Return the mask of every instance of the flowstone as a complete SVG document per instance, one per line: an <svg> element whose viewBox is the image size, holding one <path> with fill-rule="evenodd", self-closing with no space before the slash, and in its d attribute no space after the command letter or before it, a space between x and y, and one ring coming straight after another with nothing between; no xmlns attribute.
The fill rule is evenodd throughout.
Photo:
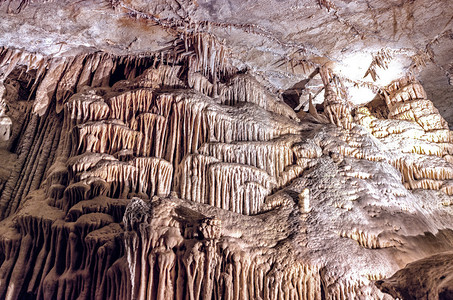
<svg viewBox="0 0 453 300"><path fill-rule="evenodd" d="M3 94L12 118L11 136L5 152L15 159L15 167L2 174L0 208L0 299L383 299L403 293L396 284L408 279L402 270L390 279L386 279L410 262L423 259L411 266L425 265L425 257L451 249L453 242L451 199L453 192L452 140L448 125L428 99L420 83L413 78L402 78L378 93L378 104L355 107L348 101L341 80L327 67L318 68L325 89L323 110L310 103L309 112L296 114L279 96L262 85L250 74L240 72L227 63L222 47L210 36L196 35L186 40L189 54L172 56L171 52L157 53L153 58L119 57L98 53L49 62L19 50L3 50L1 60L9 82L19 82L15 93ZM22 69L27 75L34 92L27 90L18 75ZM438 295L452 293L442 281ZM24 66L39 73L32 75ZM28 91L31 99L22 99Z"/></svg>

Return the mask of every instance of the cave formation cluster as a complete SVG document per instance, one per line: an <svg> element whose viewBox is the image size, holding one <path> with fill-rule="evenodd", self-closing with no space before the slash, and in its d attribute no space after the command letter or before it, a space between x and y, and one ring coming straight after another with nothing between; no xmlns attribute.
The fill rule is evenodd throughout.
<svg viewBox="0 0 453 300"><path fill-rule="evenodd" d="M231 64L229 47L207 32L182 36L171 48L142 56L110 54L102 51L51 58L21 49L0 48L0 128L2 167L0 174L0 299L385 299L390 297L441 299L453 298L453 280L450 249L453 244L452 220L453 168L453 139L448 124L431 102L420 82L412 75L403 76L377 91L373 101L360 105L351 102L342 78L326 64L308 64L303 68L306 76L323 84L323 106L307 101L307 110L294 111L281 94L269 89L248 70L240 69Z"/></svg>

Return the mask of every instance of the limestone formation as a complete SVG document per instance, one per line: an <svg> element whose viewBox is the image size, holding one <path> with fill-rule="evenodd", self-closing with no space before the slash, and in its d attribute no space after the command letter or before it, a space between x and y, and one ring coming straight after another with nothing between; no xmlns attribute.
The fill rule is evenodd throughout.
<svg viewBox="0 0 453 300"><path fill-rule="evenodd" d="M374 3L327 1L228 1L84 1L80 3L37 1L0 1L0 104L0 299L391 299L448 299L452 297L453 143L449 114L439 110L422 69L432 63L445 73L452 72L445 63L452 22L433 12L452 5L438 1L404 1L398 5L381 0ZM428 40L430 31L419 24L426 10L442 31ZM401 25L400 14L405 14L408 25ZM393 32L387 32L388 22L392 18ZM53 23L57 17L68 22ZM422 40L416 43L404 35ZM386 36L380 37L380 25Z"/></svg>
<svg viewBox="0 0 453 300"><path fill-rule="evenodd" d="M379 280L376 284L384 291L396 298L409 298L416 299L426 297L430 299L450 299L453 295L451 273L452 275L451 264L451 252L445 252L445 253L434 255L411 263L391 277L385 280Z"/></svg>

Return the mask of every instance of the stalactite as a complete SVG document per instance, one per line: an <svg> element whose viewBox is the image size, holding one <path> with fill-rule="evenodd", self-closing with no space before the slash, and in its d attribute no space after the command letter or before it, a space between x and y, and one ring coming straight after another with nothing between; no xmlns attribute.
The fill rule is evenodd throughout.
<svg viewBox="0 0 453 300"><path fill-rule="evenodd" d="M196 72L189 72L187 82L188 80L188 86L201 93L208 96L213 96L214 88L214 84L212 83L205 77L200 73Z"/></svg>
<svg viewBox="0 0 453 300"><path fill-rule="evenodd" d="M131 128L138 131L142 132L143 139L140 144L140 149L137 149L137 152L145 156L152 156L161 158L164 155L167 138L168 119L160 115L155 114L146 112L138 115L131 123Z"/></svg>
<svg viewBox="0 0 453 300"><path fill-rule="evenodd" d="M445 121L434 107L431 101L424 99L419 100L400 102L394 105L391 109L389 116L390 118L403 120L414 121L418 123L426 131L432 131L438 129L448 129L448 125L446 121Z"/></svg>
<svg viewBox="0 0 453 300"><path fill-rule="evenodd" d="M93 76L92 82L91 85L93 87L102 87L109 86L110 77L112 73L115 66L113 59L110 55L104 54L100 55L98 65L92 68Z"/></svg>
<svg viewBox="0 0 453 300"><path fill-rule="evenodd" d="M151 90L140 89L130 92L126 92L108 99L110 110L110 117L124 121L130 128L141 132L134 133L124 127L122 137L115 141L120 142L128 138L128 143L115 146L111 145L111 154L119 150L121 146L134 150L138 155L163 157L177 165L185 154L195 152L203 142L211 140L218 141L249 140L267 140L284 134L298 132L290 127L284 127L279 130L278 126L271 126L266 122L258 124L250 117L244 131L241 124L225 124L225 127L219 127L216 123L221 118L234 121L228 109L220 106L214 111L205 111L204 108L209 104L213 105L213 101L194 93L161 94L154 98ZM99 96L89 96L85 98L79 96L67 104L68 110L72 108L71 119L81 119L75 133L74 142L80 145L79 151L106 151L105 147L111 144L110 137L110 132L117 131L121 126L108 122L88 123L82 124L87 118L96 119L102 119L108 113L99 113L98 105L104 105ZM242 114L247 115L253 107L245 107ZM279 119L269 115L275 124L282 124ZM94 117L90 111L93 104L93 110L98 112L99 117ZM132 112L142 113L134 116ZM263 128L262 124L266 124L267 129ZM132 145L134 139L136 144ZM228 129L233 126L233 130Z"/></svg>
<svg viewBox="0 0 453 300"><path fill-rule="evenodd" d="M224 162L236 163L250 165L265 170L270 176L277 177L285 170L285 168L294 163L293 151L291 148L292 144L297 140L297 136L290 136L283 139L264 142L237 142L229 144L227 143L207 143L198 149L198 153L210 156L213 156Z"/></svg>
<svg viewBox="0 0 453 300"><path fill-rule="evenodd" d="M32 146L36 128L38 123L38 117L34 116L27 127L24 141L22 145L22 150L12 174L7 182L3 191L0 203L1 210L2 214L1 217L2 219L8 215L6 212L10 204L10 201L13 199L16 186L20 181L21 177L21 173L24 168L29 152Z"/></svg>
<svg viewBox="0 0 453 300"><path fill-rule="evenodd" d="M308 140L308 141L297 143L293 145L293 150L297 159L302 158L309 158L307 159L317 158L321 156L322 154L322 148L313 141L312 140Z"/></svg>
<svg viewBox="0 0 453 300"><path fill-rule="evenodd" d="M99 121L95 122L90 122L75 126L73 132L74 144L79 146L75 149L75 153L92 152L96 152L112 154L123 149L140 149L142 137L142 133L131 129L123 124L121 121Z"/></svg>
<svg viewBox="0 0 453 300"><path fill-rule="evenodd" d="M237 192L237 196L233 201L238 204L235 209L233 207L233 211L247 215L257 214L261 212L266 198L271 192L270 188L267 188L261 184L253 181L249 181L239 186Z"/></svg>
<svg viewBox="0 0 453 300"><path fill-rule="evenodd" d="M158 96L156 100L156 104L152 111L156 114L162 116L167 119L166 140L162 145L167 145L164 154L165 159L177 165L186 154L193 153L203 142L207 141L207 127L203 120L203 110L212 100L199 94L191 93L179 92L172 94L165 93ZM165 120L160 118L161 121Z"/></svg>
<svg viewBox="0 0 453 300"><path fill-rule="evenodd" d="M372 115L369 109L364 107L357 110L355 118L358 123L368 128L374 136L384 143L390 149L399 154L387 161L400 171L406 187L410 189L431 189L447 191L443 181L451 179L451 166L448 160L451 133L448 129L448 125L430 101L426 99L426 94L422 86L412 78L404 78L391 84L384 93L385 101L389 111L388 120L380 119Z"/></svg>
<svg viewBox="0 0 453 300"><path fill-rule="evenodd" d="M427 100L426 94L422 86L417 81L406 79L394 83L387 88L389 94L385 93L386 102L389 108L389 118L412 121L418 123L426 132L430 132L448 129L448 124L442 117L434 106L431 101ZM446 142L450 142L447 138Z"/></svg>
<svg viewBox="0 0 453 300"><path fill-rule="evenodd" d="M27 65L27 71L31 69L36 69L40 70L38 73L42 72L43 67L45 67L47 59L41 55L27 52L17 49L3 48L0 52L0 69L3 69L3 76L2 80L8 76L18 65Z"/></svg>
<svg viewBox="0 0 453 300"><path fill-rule="evenodd" d="M78 173L82 173L90 169L96 165L100 160L107 161L107 160L114 161L116 158L111 155L103 153L96 153L86 152L80 155L71 157L67 162L69 169L70 179L75 178Z"/></svg>
<svg viewBox="0 0 453 300"><path fill-rule="evenodd" d="M347 129L351 129L353 125L352 122L351 109L351 105L345 97L342 92L342 87L334 83L336 77L334 77L330 74L329 70L325 68L321 68L320 73L321 77L323 81L325 93L324 106L324 110L327 116L331 123L343 128Z"/></svg>
<svg viewBox="0 0 453 300"><path fill-rule="evenodd" d="M309 113L314 119L323 124L329 124L329 121L326 116L322 114L318 114L316 107L313 105L311 93L309 96Z"/></svg>
<svg viewBox="0 0 453 300"><path fill-rule="evenodd" d="M284 259L276 261L270 253L265 253L253 248L246 250L236 237L230 236L228 218L224 217L218 218L203 217L176 199L171 201L163 200L153 203L152 209L142 200L135 200L127 207L124 219L126 226L126 234L125 243L130 271L136 282L145 283L134 287L132 297L138 299L166 299L169 295L166 289L170 289L173 297L180 299L187 297L197 299L225 298L230 299L247 299L251 298L274 299L315 299L321 297L319 268L306 265L302 262ZM178 225L173 222L162 222L161 220L173 219ZM248 220L244 218L242 224L248 224ZM185 215L179 215L179 211L185 211ZM242 231L243 235L251 234L246 231ZM199 234L198 240L193 234ZM141 248L141 252L134 251ZM228 244L223 243L228 240Z"/></svg>
<svg viewBox="0 0 453 300"><path fill-rule="evenodd" d="M181 163L176 172L176 190L179 191L181 198L195 201L207 201L203 199L208 199L208 179L207 175L210 164L214 162L219 162L219 160L214 157L197 154L193 154L191 155L187 155Z"/></svg>
<svg viewBox="0 0 453 300"><path fill-rule="evenodd" d="M120 241L121 227L113 220L111 215L100 213L86 212L82 215L78 215L74 222L65 224L62 220L65 214L57 208L48 206L43 199L35 195L36 199L30 200L16 219L16 225L20 232L21 238L19 255L14 256L14 270L11 265L9 271L14 281L19 285L1 285L0 293L6 298L21 298L34 296L39 299L45 299L49 297L74 299L78 298L91 299L95 297L104 298L108 292L106 288L107 274L112 272L114 263L122 254L122 245ZM127 275L123 274L117 279L127 283ZM121 218L126 204L122 204L123 209L116 218ZM2 264L2 269L6 271L7 264ZM23 281L26 277L30 278L28 283ZM21 287L23 283L25 288Z"/></svg>
<svg viewBox="0 0 453 300"><path fill-rule="evenodd" d="M138 89L136 90L128 91L113 97L108 100L108 103L110 107L111 113L110 117L115 119L119 119L127 124L132 118L136 113L141 113L148 112L154 104L154 98L152 89Z"/></svg>
<svg viewBox="0 0 453 300"><path fill-rule="evenodd" d="M99 196L89 200L85 200L81 201L74 205L70 208L66 217L66 221L72 222L78 219L81 215L85 214L94 213L102 213L107 214L113 217L115 223L119 223L122 221L123 215L126 208L130 201L127 199L117 199L111 198L104 196Z"/></svg>
<svg viewBox="0 0 453 300"><path fill-rule="evenodd" d="M233 109L228 107L215 106L211 106L206 109L206 121L210 129L210 136L209 140L214 141L230 143L234 141L266 141L287 134L296 134L303 128L298 124L289 122L292 126L279 122L279 117L257 108L255 105L246 104L238 108Z"/></svg>
<svg viewBox="0 0 453 300"><path fill-rule="evenodd" d="M127 56L115 56L101 52L77 55L72 57L58 58L49 58L35 53L31 53L17 49L2 48L0 56L0 70L2 70L2 80L8 76L14 69L20 66L26 66L26 74L34 74L29 71L35 70L37 75L32 75L30 81L34 82L31 88L32 95L36 89L36 99L34 102L34 112L42 116L50 104L54 96L56 100L55 108L58 114L62 111L67 100L76 92L81 92L86 86L97 87L108 87L113 73L118 66L123 63L132 68L130 69L126 67L124 76L128 76L132 79L140 75L147 64L151 61L152 57L143 59ZM147 82L152 85L161 85L177 86L181 83L177 75L179 74L178 67L173 67L161 65L156 70L147 72L136 84L139 87Z"/></svg>
<svg viewBox="0 0 453 300"><path fill-rule="evenodd" d="M64 112L65 120L65 125L69 130L74 126L85 123L89 121L95 121L104 120L108 117L110 113L110 109L108 105L104 102L103 98L94 94L78 94L75 96L70 98L68 102L66 102L65 107L65 114Z"/></svg>
<svg viewBox="0 0 453 300"><path fill-rule="evenodd" d="M136 158L129 162L111 161L100 161L91 169L80 175L80 179L82 180L92 177L98 177L110 183L111 189L109 195L114 196L119 196L126 192L142 194L146 194L150 196L155 195L168 195L171 187L173 171L173 166L164 160L156 158L147 157L145 158Z"/></svg>
<svg viewBox="0 0 453 300"><path fill-rule="evenodd" d="M208 170L209 186L210 186L209 193L208 204L225 209L240 213L244 211L251 211L250 207L255 207L257 204L249 202L256 200L245 193L249 191L254 194L255 190L240 186L250 182L255 182L260 185L269 193L272 188L276 186L276 181L266 173L256 168L238 164L226 163L213 163ZM263 202L264 195L262 194L256 199L259 202ZM245 202L241 202L238 200L246 200Z"/></svg>
<svg viewBox="0 0 453 300"><path fill-rule="evenodd" d="M70 64L68 61L68 66L66 71L63 74L56 90L56 112L59 114L64 107L64 103L68 100L71 95L75 93L76 89L77 82L81 72L84 65L85 56L81 55L74 58Z"/></svg>
<svg viewBox="0 0 453 300"><path fill-rule="evenodd" d="M219 95L222 100L222 103L229 105L234 105L240 102L248 102L253 103L269 111L297 120L297 117L295 113L287 104L282 101L277 99L277 97L266 90L254 79L250 76L246 75L237 75L231 80L227 86L221 86L219 89Z"/></svg>
<svg viewBox="0 0 453 300"><path fill-rule="evenodd" d="M284 187L287 185L294 179L301 176L303 174L304 170L308 168L308 166L302 166L298 164L296 165L292 165L288 167L287 167L285 171L281 173L277 180L277 185L279 188Z"/></svg>
<svg viewBox="0 0 453 300"><path fill-rule="evenodd" d="M377 75L377 68L388 69L388 65L392 58L392 56L391 52L387 49L382 49L375 54L377 55L373 55L373 59L364 76L364 78L368 76L369 74L372 78L374 82L375 81L380 77Z"/></svg>
<svg viewBox="0 0 453 300"><path fill-rule="evenodd" d="M264 201L264 197L268 195L273 187L276 183L274 179L264 172L258 169L237 164L227 163L220 163L219 160L213 157L202 155L190 155L182 163L182 168L180 172L179 185L180 193L182 198L208 204L240 213L250 214L258 212L261 205ZM223 179L229 179L224 182Z"/></svg>
<svg viewBox="0 0 453 300"><path fill-rule="evenodd" d="M204 76L208 75L216 79L223 75L232 73L233 69L228 62L228 49L221 44L214 36L206 33L198 33L184 37L187 49L193 49L194 54L189 57L189 69L193 72L202 72Z"/></svg>
<svg viewBox="0 0 453 300"><path fill-rule="evenodd" d="M2 264L0 270L0 297L5 298L7 293L9 284L8 283L11 277L11 273L15 265L17 257L21 244L20 235L15 235L15 236L10 233L7 239L2 239L0 244L0 248L2 255ZM12 229L11 232L15 232Z"/></svg>
<svg viewBox="0 0 453 300"><path fill-rule="evenodd" d="M360 246L370 249L376 249L381 248L380 242L378 237L372 234L356 229L348 232L345 231L339 234L341 235L339 236L349 238L355 240L359 243Z"/></svg>
<svg viewBox="0 0 453 300"><path fill-rule="evenodd" d="M377 249L399 246L395 239L387 239L374 230L352 226L342 231L334 231L341 217L359 216L363 205L372 219L382 207L371 205L371 191L382 185L382 193L399 204L398 211L418 212L404 203L409 194L401 183L398 170L404 185L411 189L435 189L453 195L453 180L451 134L446 124L414 81L396 83L385 90L387 112L381 114L369 107L356 109L353 127L350 104L337 77L325 70L321 73L326 96L324 117L310 103L311 117L300 122L291 109L250 75L236 74L227 60L226 48L209 34L186 36L187 49L171 56L169 51L158 54L152 67L148 58L120 57L100 52L52 61L20 51L1 50L0 69L9 74L21 63L38 72L30 77L37 89L35 111L43 115L25 119L27 131L19 140L17 166L5 186L0 203L2 218L0 229L0 298L75 299L214 299L307 299L368 297L371 289L368 280L379 275L369 273L351 278L352 271L341 277L335 273L335 265L325 259L312 259L313 250L321 240L311 239L309 226L325 227L335 234L341 244L346 240L358 248ZM345 191L338 190L334 202L321 197L331 186L349 188ZM314 219L320 208L330 212L342 211L332 218ZM360 225L372 221L368 218L356 221Z"/></svg>
<svg viewBox="0 0 453 300"><path fill-rule="evenodd" d="M57 128L61 126L59 118L49 117L40 118L35 116L28 125L27 132L21 145L22 148L18 163L17 163L13 172L5 186L0 203L3 218L16 211L23 199L27 193L40 187L42 181L51 157L56 149L53 145L55 141L55 136L58 131ZM46 148L41 149L41 145Z"/></svg>
<svg viewBox="0 0 453 300"><path fill-rule="evenodd" d="M295 112L285 103L263 87L259 82L249 75L243 74L234 76L225 84L219 83L215 84L211 83L208 79L199 73L190 72L188 76L188 86L200 92L205 95L212 97L219 97L222 104L233 106L241 102L246 102L253 103L268 111L296 120L298 119Z"/></svg>
<svg viewBox="0 0 453 300"><path fill-rule="evenodd" d="M86 57L83 68L78 79L76 91L79 92L86 86L91 86L92 82L92 77L93 73L96 69L100 59L98 54L94 54Z"/></svg>
<svg viewBox="0 0 453 300"><path fill-rule="evenodd" d="M155 68L148 68L136 81L133 86L151 88L159 89L164 88L183 88L186 86L183 82L179 77L182 72L181 66L173 66L162 64Z"/></svg>
<svg viewBox="0 0 453 300"><path fill-rule="evenodd" d="M66 61L60 62L55 61L51 64L39 86L36 92L36 98L34 102L34 107L33 111L39 115L39 116L43 116L49 105L54 95L57 88L57 85L62 75L67 63Z"/></svg>

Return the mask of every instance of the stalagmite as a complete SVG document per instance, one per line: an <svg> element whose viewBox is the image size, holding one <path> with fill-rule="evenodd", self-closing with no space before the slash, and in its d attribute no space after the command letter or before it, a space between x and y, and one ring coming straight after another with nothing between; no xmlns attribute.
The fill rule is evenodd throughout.
<svg viewBox="0 0 453 300"><path fill-rule="evenodd" d="M310 211L310 202L309 189L307 188L305 189L304 189L302 193L299 194L299 201L298 206L299 204L299 209L304 213L309 213Z"/></svg>

